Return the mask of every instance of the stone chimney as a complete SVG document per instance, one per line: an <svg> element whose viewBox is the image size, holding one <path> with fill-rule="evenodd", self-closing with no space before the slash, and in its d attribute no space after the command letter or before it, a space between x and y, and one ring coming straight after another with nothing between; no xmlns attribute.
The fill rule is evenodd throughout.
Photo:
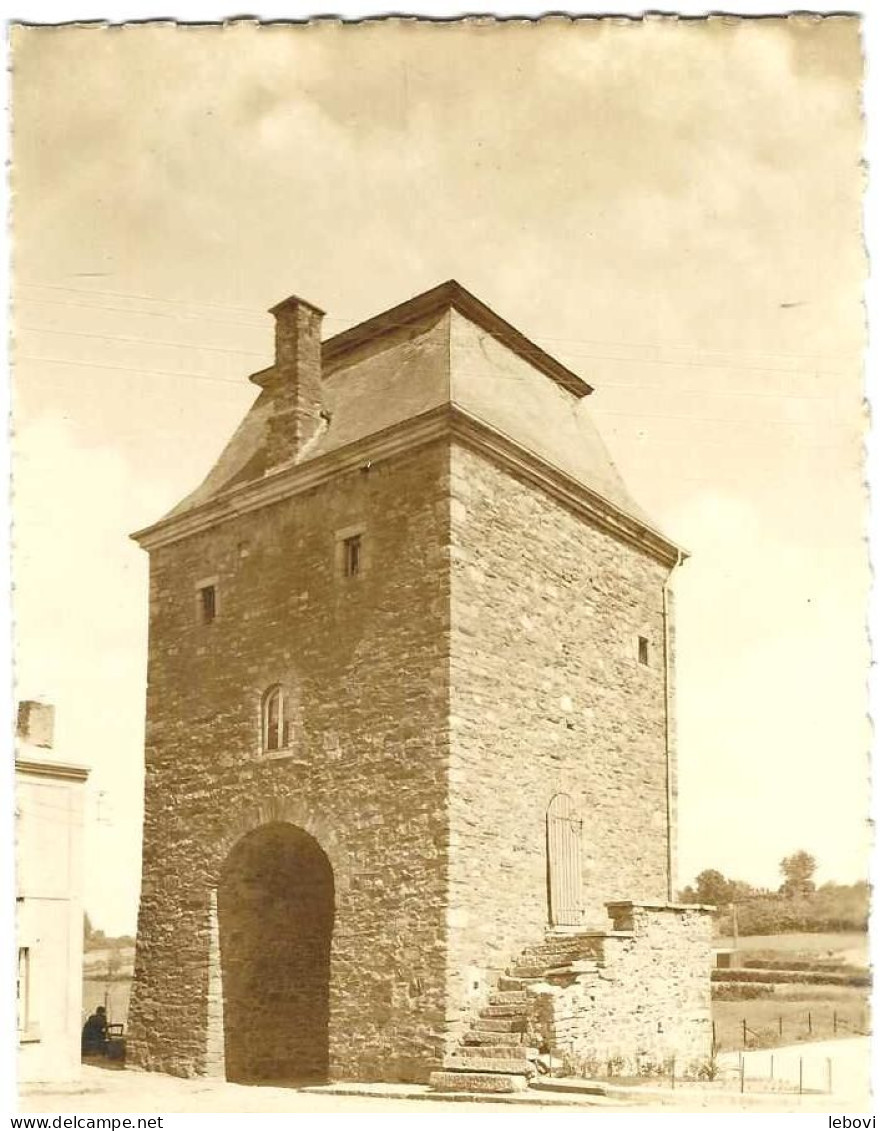
<svg viewBox="0 0 885 1131"><path fill-rule="evenodd" d="M275 334L275 362L272 376L266 385L273 398L273 407L268 433L268 469L293 461L298 457L324 424L322 395L321 324L324 312L315 306L295 296L289 296L271 309L276 321Z"/></svg>
<svg viewBox="0 0 885 1131"><path fill-rule="evenodd" d="M38 747L51 749L53 745L54 721L54 706L36 701L21 701L18 708L17 729L17 737L27 743Z"/></svg>

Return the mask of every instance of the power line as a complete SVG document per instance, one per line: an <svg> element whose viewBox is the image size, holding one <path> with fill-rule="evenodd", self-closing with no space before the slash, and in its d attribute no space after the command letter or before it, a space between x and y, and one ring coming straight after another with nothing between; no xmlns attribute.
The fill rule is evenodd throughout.
<svg viewBox="0 0 885 1131"><path fill-rule="evenodd" d="M215 319L195 314L178 314L161 311L142 311L91 303L79 303L49 299L24 299L23 301L37 305L51 305L77 309L100 310L120 314L126 314L137 317L146 317L174 319L180 321L184 320L228 326L240 326L259 331L266 332L266 324L250 323L227 319Z"/></svg>
<svg viewBox="0 0 885 1131"><path fill-rule="evenodd" d="M709 363L698 361L654 358L620 357L606 355L581 353L570 351L561 351L562 356L578 358L588 361L601 361L628 364L635 364L684 368L699 368L707 370L721 370L725 369L749 372L758 372L777 373L800 376L805 375L802 369L790 369L778 367L717 362ZM839 370L817 369L817 373L825 373L829 375L839 375Z"/></svg>
<svg viewBox="0 0 885 1131"><path fill-rule="evenodd" d="M123 335L105 334L45 327L23 326L21 332L79 337L95 340L152 346L199 350L235 356L246 356L270 360L269 351L261 351L215 346L207 344L182 342ZM792 376L805 376L804 371L767 367L760 367L683 362L646 358L625 358L587 354L565 354L595 361L608 361L617 363L694 368L712 370L725 368L786 374ZM774 397L790 397L794 399L830 399L822 396L816 397L805 394L792 394L744 390L683 390L632 382L626 384L606 381L604 388L641 389L656 389L660 391L704 395ZM828 371L819 370L814 374L815 378Z"/></svg>
<svg viewBox="0 0 885 1131"><path fill-rule="evenodd" d="M775 366L715 361L711 362L677 359L634 357L627 358L561 349L563 356L580 358L584 360L703 368L708 369L725 369L792 374L801 373L801 370ZM92 309L141 317L168 318L266 330L266 319L259 322L214 319L196 314L128 309L124 307L46 299L24 299L25 302L83 309ZM726 357L737 356L742 352L749 357L768 356L818 362L823 355L809 355L760 351L731 351L665 344L618 342L579 338L553 338L536 334L541 341L593 344L629 349L665 349L692 350L698 357L708 354L718 354ZM147 296L128 296L120 292L102 292L58 287L82 295L103 294L124 298L143 299L175 305L175 300L152 299ZM390 321L385 324L390 328L412 325L412 323ZM218 304L206 303L208 307L240 311L245 308L223 307ZM349 319L342 317L332 318L327 316L328 320L349 323ZM831 355L831 357L847 359L849 354ZM536 351L540 354L546 352L538 347Z"/></svg>
<svg viewBox="0 0 885 1131"><path fill-rule="evenodd" d="M268 352L238 349L193 343L171 341L160 339L152 339L121 335L111 335L64 329L28 326L21 326L19 332L27 332L80 337L105 341L114 341L151 346L159 346L201 350L226 354L251 356L263 358L268 357Z"/></svg>
<svg viewBox="0 0 885 1131"><path fill-rule="evenodd" d="M49 364L55 364L120 371L140 375L150 374L167 376L190 380L200 380L239 386L244 392L249 391L245 382L241 379L217 377L211 375L186 372L160 370L148 368L143 369L103 363L79 361L68 359L36 357L28 355L21 355L21 360Z"/></svg>
<svg viewBox="0 0 885 1131"><path fill-rule="evenodd" d="M819 421L798 421L728 418L679 414L653 413L641 411L623 412L615 410L594 409L592 417L624 417L639 421L649 419L663 419L697 423L712 422L740 426L820 427ZM197 380L238 386L248 392L242 380L186 372L149 369L137 369L105 363L82 362L57 358L34 357L22 354L22 360L42 363L120 371L142 376L151 374L172 377L182 380ZM506 377L501 379L520 381L516 378Z"/></svg>
<svg viewBox="0 0 885 1131"><path fill-rule="evenodd" d="M49 289L84 295L97 295L162 303L169 305L185 305L235 311L255 316L255 309L217 303L209 301L171 299L132 292L124 292L95 288L82 288L72 287L56 284L23 282L18 285L33 289Z"/></svg>
<svg viewBox="0 0 885 1131"><path fill-rule="evenodd" d="M676 343L656 343L648 342L634 343L576 337L567 337L536 334L539 339L552 342L574 342L628 348L690 350L696 353L711 354L775 357L817 361L824 357L849 359L850 354L842 353L828 355L799 353L787 351L749 350L724 350L714 347L701 347ZM24 283L18 285L34 289L52 289L85 296L98 295L182 306L187 305L254 315L256 309L207 301L171 299L131 292L121 292L91 288L77 288L56 284ZM326 321L357 325L367 320L365 314L355 315L325 315ZM410 326L411 322L387 322L389 326ZM260 322L256 321L254 326L267 326L266 319L262 317Z"/></svg>

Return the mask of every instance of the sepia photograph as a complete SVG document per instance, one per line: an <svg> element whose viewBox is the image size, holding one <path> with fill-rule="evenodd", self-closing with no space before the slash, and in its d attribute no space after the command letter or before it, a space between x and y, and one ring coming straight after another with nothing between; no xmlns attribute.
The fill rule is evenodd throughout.
<svg viewBox="0 0 885 1131"><path fill-rule="evenodd" d="M342 18L317 11L282 19L7 24L13 783L6 837L14 862L15 1112L42 1113L152 1113L864 1113L872 1110L870 590L867 352L865 18L859 14L498 16Z"/></svg>

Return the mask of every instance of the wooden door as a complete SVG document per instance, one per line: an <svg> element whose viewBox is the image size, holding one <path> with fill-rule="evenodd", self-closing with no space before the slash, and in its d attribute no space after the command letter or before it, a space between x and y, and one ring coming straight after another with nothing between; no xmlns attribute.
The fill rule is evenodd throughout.
<svg viewBox="0 0 885 1131"><path fill-rule="evenodd" d="M547 811L547 848L549 916L551 926L577 926L583 922L583 910L581 868L582 861L581 844L582 823L575 810L570 796L562 792L553 797Z"/></svg>

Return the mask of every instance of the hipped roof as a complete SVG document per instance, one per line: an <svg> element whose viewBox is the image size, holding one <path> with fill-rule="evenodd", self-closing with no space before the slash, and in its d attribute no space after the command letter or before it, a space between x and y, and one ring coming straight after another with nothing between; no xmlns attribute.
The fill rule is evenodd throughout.
<svg viewBox="0 0 885 1131"><path fill-rule="evenodd" d="M290 461L289 468L308 463L448 404L503 436L661 538L627 490L593 422L589 402L592 386L528 339L454 280L449 281L324 341L322 347L323 399L329 422L324 430ZM179 517L286 468L267 466L266 432L273 411L272 366L250 377L262 390L202 484L167 515L163 522Z"/></svg>

